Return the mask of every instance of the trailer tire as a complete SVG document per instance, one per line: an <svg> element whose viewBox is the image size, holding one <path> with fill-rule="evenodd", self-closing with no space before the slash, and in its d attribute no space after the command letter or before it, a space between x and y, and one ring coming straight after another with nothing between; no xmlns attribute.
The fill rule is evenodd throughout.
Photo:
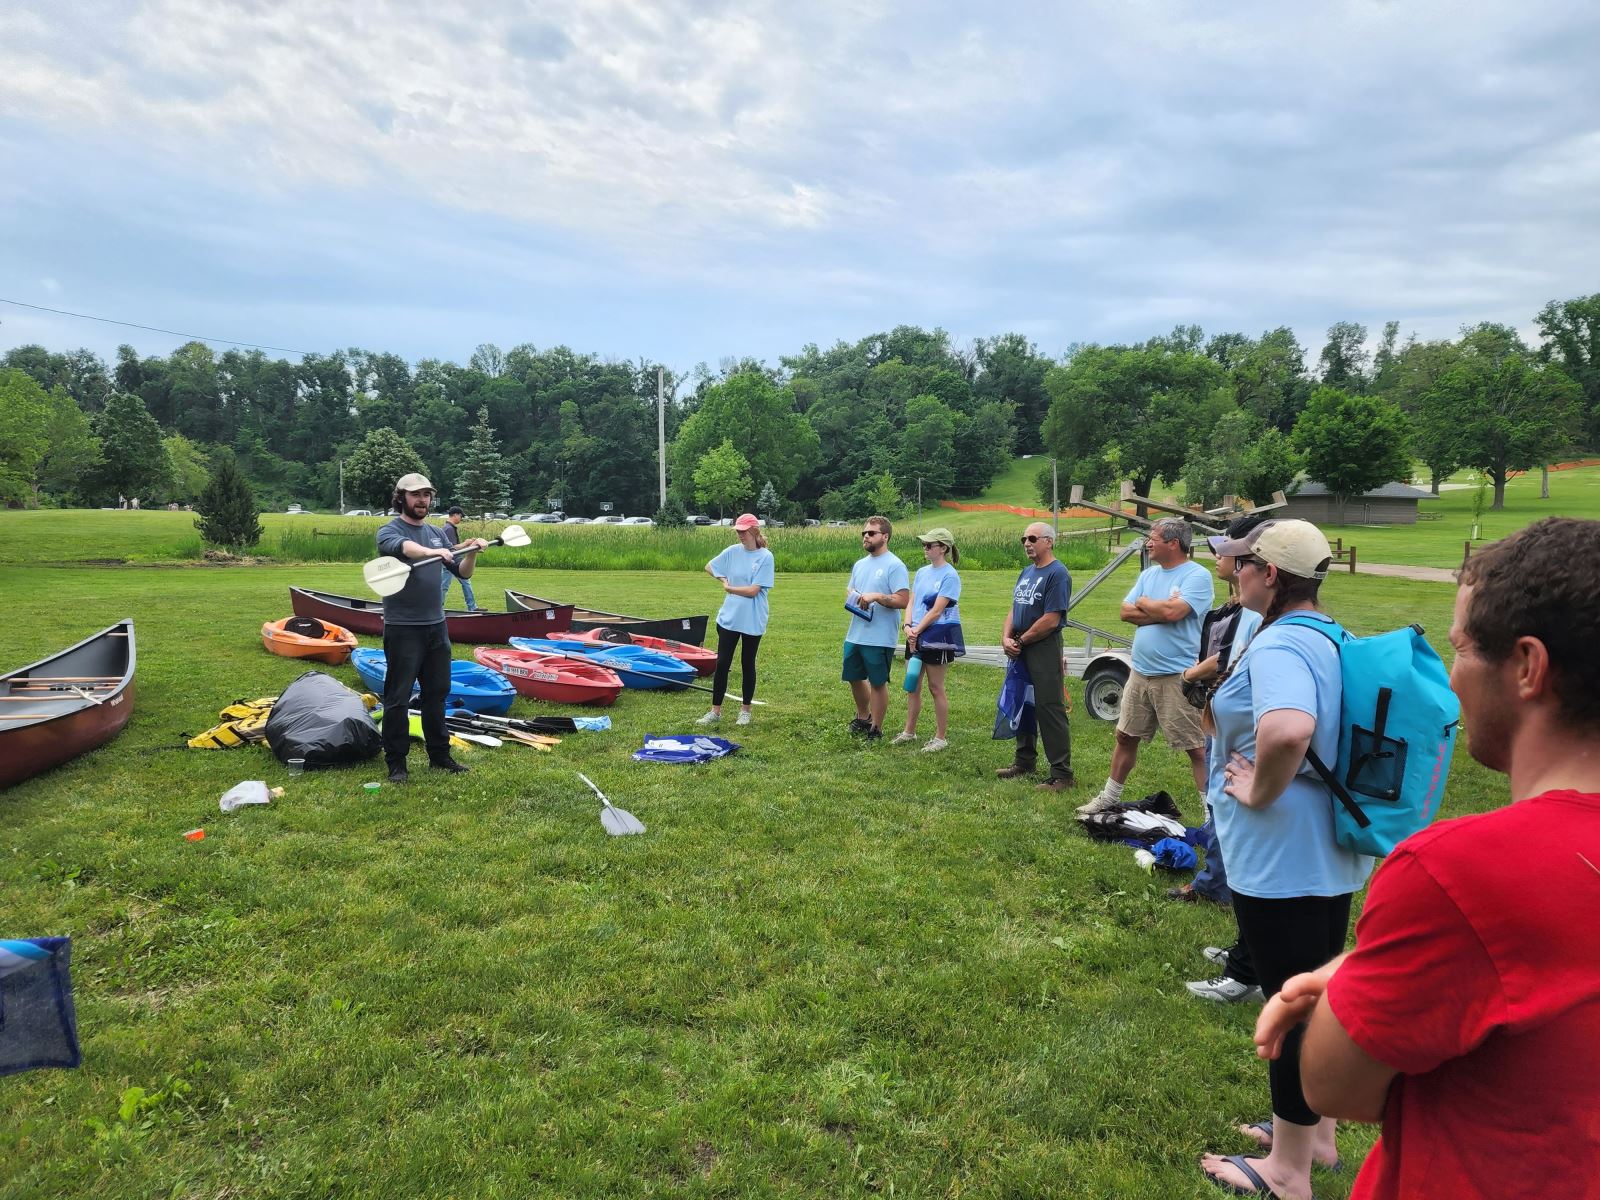
<svg viewBox="0 0 1600 1200"><path fill-rule="evenodd" d="M1123 692L1129 675L1129 667L1122 663L1109 662L1096 665L1084 678L1084 704L1091 718L1106 721L1116 721L1119 716Z"/></svg>

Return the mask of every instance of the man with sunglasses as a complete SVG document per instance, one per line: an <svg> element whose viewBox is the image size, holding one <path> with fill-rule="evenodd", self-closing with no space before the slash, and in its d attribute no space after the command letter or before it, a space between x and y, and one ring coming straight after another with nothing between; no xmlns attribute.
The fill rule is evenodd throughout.
<svg viewBox="0 0 1600 1200"><path fill-rule="evenodd" d="M861 532L864 556L853 566L845 601L852 614L844 645L841 679L851 686L857 714L848 726L850 732L864 735L869 741L879 739L887 708L889 670L899 639L899 620L889 610L904 610L910 601L910 574L902 561L888 549L893 528L887 518L877 515L868 517Z"/></svg>
<svg viewBox="0 0 1600 1200"><path fill-rule="evenodd" d="M996 771L997 778L1008 779L1024 777L1036 771L1038 740L1042 740L1050 770L1047 778L1036 787L1058 793L1076 785L1070 762L1070 729L1064 694L1063 650L1061 624L1070 602L1071 578L1064 565L1054 557L1052 527L1036 521L1027 527L1020 541L1029 564L1020 572L1003 628L1002 647L1008 658L1020 661L1034 690L1034 729L1022 724L1016 728L1013 763Z"/></svg>

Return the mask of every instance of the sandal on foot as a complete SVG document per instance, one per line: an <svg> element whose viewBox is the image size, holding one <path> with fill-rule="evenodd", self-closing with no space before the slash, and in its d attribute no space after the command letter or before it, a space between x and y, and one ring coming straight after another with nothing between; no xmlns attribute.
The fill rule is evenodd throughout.
<svg viewBox="0 0 1600 1200"><path fill-rule="evenodd" d="M1242 1127L1242 1131L1255 1130L1264 1136L1265 1142L1261 1143L1261 1147L1270 1151L1274 1134L1274 1121L1271 1117L1260 1121L1248 1123ZM1340 1172L1343 1168L1342 1157L1336 1155L1334 1162L1330 1164L1326 1164L1314 1158L1312 1165L1333 1172Z"/></svg>
<svg viewBox="0 0 1600 1200"><path fill-rule="evenodd" d="M1263 1178L1250 1164L1264 1160L1255 1157L1239 1155L1223 1156L1223 1160L1237 1169L1251 1182L1253 1186L1243 1186L1232 1183L1203 1170L1209 1181L1235 1195L1264 1197L1268 1200L1279 1200L1278 1196L1267 1184Z"/></svg>

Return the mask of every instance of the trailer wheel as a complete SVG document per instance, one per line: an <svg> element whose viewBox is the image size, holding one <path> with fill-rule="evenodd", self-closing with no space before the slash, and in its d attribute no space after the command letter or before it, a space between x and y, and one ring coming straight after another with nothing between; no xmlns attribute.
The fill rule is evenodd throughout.
<svg viewBox="0 0 1600 1200"><path fill-rule="evenodd" d="M1092 719L1116 722L1120 713L1120 707L1129 672L1128 666L1120 663L1102 663L1091 670L1085 678L1084 685L1085 706Z"/></svg>

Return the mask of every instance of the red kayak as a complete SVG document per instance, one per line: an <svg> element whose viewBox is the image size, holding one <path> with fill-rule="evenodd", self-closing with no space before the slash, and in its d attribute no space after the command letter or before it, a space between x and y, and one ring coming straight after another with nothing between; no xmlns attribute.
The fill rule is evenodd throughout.
<svg viewBox="0 0 1600 1200"><path fill-rule="evenodd" d="M613 627L600 627L577 633L556 633L548 636L557 640L579 640L587 642L607 644L632 644L672 656L693 667L699 676L710 676L716 671L717 653L704 647L672 639L632 633Z"/></svg>
<svg viewBox="0 0 1600 1200"><path fill-rule="evenodd" d="M474 649L474 658L480 664L506 677L521 696L557 703L611 705L623 690L622 679L614 672L602 666L521 650L484 647Z"/></svg>

